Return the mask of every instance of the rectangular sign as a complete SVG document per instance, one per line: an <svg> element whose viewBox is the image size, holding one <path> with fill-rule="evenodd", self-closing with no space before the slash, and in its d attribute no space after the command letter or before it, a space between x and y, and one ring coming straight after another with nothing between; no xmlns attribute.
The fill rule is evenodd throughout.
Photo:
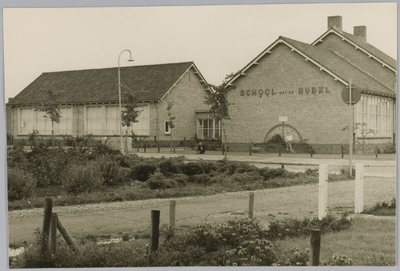
<svg viewBox="0 0 400 271"><path fill-rule="evenodd" d="M287 122L288 121L288 117L286 116L279 116L279 122Z"/></svg>

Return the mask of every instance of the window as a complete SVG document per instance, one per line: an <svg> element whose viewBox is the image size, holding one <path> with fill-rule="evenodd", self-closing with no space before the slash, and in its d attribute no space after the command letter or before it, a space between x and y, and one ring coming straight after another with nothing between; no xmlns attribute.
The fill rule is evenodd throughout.
<svg viewBox="0 0 400 271"><path fill-rule="evenodd" d="M378 97L366 96L362 96L360 100L356 105L356 118L355 122L360 124L360 128L356 131L358 136L362 136L363 132L361 128L361 124L365 122L364 130L371 130L373 134L369 133L368 136L375 135L391 135L392 131L392 103L391 99L384 98Z"/></svg>
<svg viewBox="0 0 400 271"><path fill-rule="evenodd" d="M219 139L221 136L221 126L220 121L216 121L215 119L212 119L208 113L198 112L200 113L196 113L197 115L197 137L200 139Z"/></svg>
<svg viewBox="0 0 400 271"><path fill-rule="evenodd" d="M164 122L164 134L171 134L170 126L169 125L169 121L167 120L165 121Z"/></svg>
<svg viewBox="0 0 400 271"><path fill-rule="evenodd" d="M91 133L94 135L119 135L121 118L119 112L119 105L108 105L106 106L100 105L96 106L86 106L85 127L85 133ZM131 124L131 130L137 135L150 135L150 122L149 105L145 105L138 108L138 110L141 110L140 116L137 118L138 122ZM128 129L126 126L122 126L122 132L125 133Z"/></svg>
<svg viewBox="0 0 400 271"><path fill-rule="evenodd" d="M51 120L45 112L36 111L34 108L19 108L19 134L27 134L32 133L33 130L37 130L41 135L51 135L52 129L52 124ZM54 123L54 134L72 134L72 107L60 107L60 111L61 115L60 119L60 123Z"/></svg>

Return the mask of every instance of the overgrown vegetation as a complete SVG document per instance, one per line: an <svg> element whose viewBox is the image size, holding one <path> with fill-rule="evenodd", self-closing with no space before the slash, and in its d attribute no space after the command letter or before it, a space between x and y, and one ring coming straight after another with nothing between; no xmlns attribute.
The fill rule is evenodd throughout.
<svg viewBox="0 0 400 271"><path fill-rule="evenodd" d="M383 203L378 203L373 207L364 211L363 213L368 214L373 214L383 216L395 216L396 214L396 198L393 198L391 202L392 203L381 202Z"/></svg>
<svg viewBox="0 0 400 271"><path fill-rule="evenodd" d="M161 231L162 235L161 242L158 251L151 254L152 261L149 266L147 260L148 253L145 245L123 244L97 245L95 237L90 236L79 241L81 253L75 255L60 239L57 245L57 253L41 258L39 241L18 258L15 264L15 268L76 267L133 267L156 266L303 266L308 265L309 255L308 250L293 249L288 253L279 253L272 239L269 239L271 229L264 229L256 220L247 219L235 219L223 224L215 225L206 224L193 227L184 232L178 232L171 228L165 226ZM331 259L320 263L326 265L352 265L352 261L344 256L333 255ZM346 224L342 226L330 228L331 231L337 231L348 227L352 223L341 219L336 220L328 218L329 224ZM298 221L302 226L299 231L304 232L309 230L308 222ZM124 240L129 240L129 236L124 236ZM319 226L324 227L324 221Z"/></svg>
<svg viewBox="0 0 400 271"><path fill-rule="evenodd" d="M49 194L57 196L54 200L54 205L66 205L115 201L116 200L134 200L165 197L175 197L197 195L208 195L224 191L228 192L272 188L313 183L318 182L318 171L309 169L304 173L293 173L281 168L272 169L267 167L259 168L249 164L225 160L213 162L199 160L195 162L185 161L185 157L169 158L142 158L136 155L121 155L120 151L115 150L105 141L92 149L84 148L72 148L68 149L58 148L51 149L43 145L36 146L31 152L27 152L21 147L16 146L8 149L8 161L10 198L9 209L15 209L37 207L42 205L43 197ZM344 172L340 175L329 175L329 181L348 179ZM36 192L30 188L33 184L36 188ZM29 177L30 182L22 181Z"/></svg>

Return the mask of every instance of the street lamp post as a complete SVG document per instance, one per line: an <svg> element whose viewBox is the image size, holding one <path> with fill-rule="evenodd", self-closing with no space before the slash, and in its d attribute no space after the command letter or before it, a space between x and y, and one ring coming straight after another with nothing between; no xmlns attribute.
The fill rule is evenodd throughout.
<svg viewBox="0 0 400 271"><path fill-rule="evenodd" d="M120 133L120 150L122 154L123 152L122 133L122 109L121 92L121 88L120 69L120 57L122 53L126 51L129 52L130 56L128 60L132 62L133 61L131 51L127 49L125 49L119 54L118 61L118 80L119 98L119 107L120 125L119 131Z"/></svg>

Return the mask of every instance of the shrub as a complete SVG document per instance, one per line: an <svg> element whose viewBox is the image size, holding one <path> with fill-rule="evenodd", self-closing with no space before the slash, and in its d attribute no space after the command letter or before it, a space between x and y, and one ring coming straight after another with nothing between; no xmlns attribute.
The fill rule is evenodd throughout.
<svg viewBox="0 0 400 271"><path fill-rule="evenodd" d="M10 201L28 198L32 196L35 190L36 186L36 181L33 174L18 168L9 167L7 170L7 179L8 199Z"/></svg>
<svg viewBox="0 0 400 271"><path fill-rule="evenodd" d="M272 266L308 266L309 264L308 259L309 261L310 249L308 249L302 250L298 248L294 248L289 251L285 251L284 253L285 254L280 257L276 263L272 264Z"/></svg>
<svg viewBox="0 0 400 271"><path fill-rule="evenodd" d="M131 177L130 179L131 174L131 170L129 168L123 167L119 167L118 170L118 178L119 178L121 182L126 182L131 181Z"/></svg>
<svg viewBox="0 0 400 271"><path fill-rule="evenodd" d="M173 159L164 159L160 161L157 166L158 166L162 174L163 173L165 175L170 175L175 174L179 172L181 166L182 166L180 162L177 162Z"/></svg>
<svg viewBox="0 0 400 271"><path fill-rule="evenodd" d="M195 162L189 162L185 164L184 164L182 168L182 172L187 175L190 176L201 174L205 173L204 172L203 168L197 163Z"/></svg>
<svg viewBox="0 0 400 271"><path fill-rule="evenodd" d="M347 214L343 214L340 218L336 218L330 215L326 216L320 220L317 218L312 219L306 218L302 220L295 219L291 218L286 219L277 221L272 221L269 223L268 236L271 240L274 239L282 239L287 237L291 237L304 236L308 235L311 228L319 228L323 232L334 232L344 230L350 228L352 222L347 218Z"/></svg>
<svg viewBox="0 0 400 271"><path fill-rule="evenodd" d="M202 184L204 185L210 183L211 177L206 174L200 174L196 175L193 175L191 178L191 180L193 183Z"/></svg>
<svg viewBox="0 0 400 271"><path fill-rule="evenodd" d="M120 178L119 171L119 165L117 161L112 157L103 155L96 159L94 162L99 168L102 174L104 183L102 184L107 185L116 185L116 184L121 182L123 180Z"/></svg>
<svg viewBox="0 0 400 271"><path fill-rule="evenodd" d="M24 168L27 166L28 160L26 156L26 153L23 146L19 146L15 145L11 148L12 147L7 148L7 166L12 167L19 167Z"/></svg>
<svg viewBox="0 0 400 271"><path fill-rule="evenodd" d="M134 167L132 171L132 177L137 180L144 182L147 181L151 174L153 174L156 170L157 169L156 165L150 162L142 162L134 166Z"/></svg>
<svg viewBox="0 0 400 271"><path fill-rule="evenodd" d="M118 164L122 167L127 167L132 168L137 164L142 161L144 159L135 154L130 154L129 156L127 155L117 155L116 157L116 161L120 163Z"/></svg>
<svg viewBox="0 0 400 271"><path fill-rule="evenodd" d="M181 186L183 186L187 184L190 180L190 179L187 175L183 174L176 174L174 175L168 178L170 178L170 179L175 181Z"/></svg>
<svg viewBox="0 0 400 271"><path fill-rule="evenodd" d="M101 187L104 182L103 176L99 166L92 162L85 165L72 165L67 172L65 181L64 186L66 192L71 194L76 195L83 192L92 192L97 190Z"/></svg>
<svg viewBox="0 0 400 271"><path fill-rule="evenodd" d="M212 176L209 181L209 184L215 184L213 183L223 184L231 182L231 178L228 176L224 174L217 174L219 175Z"/></svg>
<svg viewBox="0 0 400 271"><path fill-rule="evenodd" d="M198 163L200 167L202 167L205 174L210 174L211 172L216 170L217 168L217 166L215 162L206 161L202 160L200 160L196 163Z"/></svg>
<svg viewBox="0 0 400 271"><path fill-rule="evenodd" d="M321 262L321 265L326 266L352 266L353 264L353 260L345 255L338 255L334 254L329 260L325 262Z"/></svg>
<svg viewBox="0 0 400 271"><path fill-rule="evenodd" d="M178 186L178 183L174 180L166 179L164 175L159 171L156 171L153 175L152 174L146 182L146 183L149 188L154 190L155 189L161 189L172 188Z"/></svg>
<svg viewBox="0 0 400 271"><path fill-rule="evenodd" d="M394 144L386 144L383 150L384 155L385 154L395 154L396 152L396 145Z"/></svg>
<svg viewBox="0 0 400 271"><path fill-rule="evenodd" d="M247 183L252 183L261 181L262 179L261 175L260 175L256 172L245 172L243 173L236 173L231 176L231 180L237 182L244 184Z"/></svg>

